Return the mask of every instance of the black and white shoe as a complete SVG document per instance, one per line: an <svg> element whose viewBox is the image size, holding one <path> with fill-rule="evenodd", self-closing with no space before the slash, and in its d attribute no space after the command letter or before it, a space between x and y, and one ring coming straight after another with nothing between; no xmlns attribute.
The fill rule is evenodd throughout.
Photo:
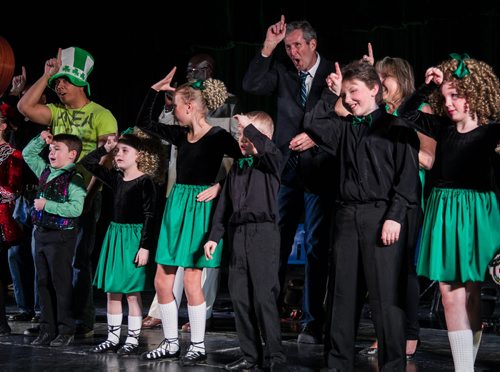
<svg viewBox="0 0 500 372"><path fill-rule="evenodd" d="M180 355L180 351L178 338L174 338L172 339L164 339L159 345L156 349L146 352L141 355L141 360L147 360L170 359L177 359ZM171 351L172 349L177 351Z"/></svg>
<svg viewBox="0 0 500 372"><path fill-rule="evenodd" d="M134 355L138 354L139 349L139 345L138 344L126 343L124 345L117 350L117 355L121 356L125 356Z"/></svg>
<svg viewBox="0 0 500 372"><path fill-rule="evenodd" d="M116 352L118 349L119 345L109 340L106 340L89 350L90 353L99 353Z"/></svg>
<svg viewBox="0 0 500 372"><path fill-rule="evenodd" d="M187 352L181 359L181 366L190 366L206 362L207 358L204 345L204 341L200 342L191 342L191 343Z"/></svg>

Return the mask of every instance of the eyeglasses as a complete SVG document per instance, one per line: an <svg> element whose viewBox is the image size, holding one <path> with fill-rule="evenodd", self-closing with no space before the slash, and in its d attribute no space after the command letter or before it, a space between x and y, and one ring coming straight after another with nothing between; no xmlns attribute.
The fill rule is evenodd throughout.
<svg viewBox="0 0 500 372"><path fill-rule="evenodd" d="M207 67L202 67L198 68L187 68L186 72L187 74L191 73L195 73L200 71L204 71L210 69Z"/></svg>

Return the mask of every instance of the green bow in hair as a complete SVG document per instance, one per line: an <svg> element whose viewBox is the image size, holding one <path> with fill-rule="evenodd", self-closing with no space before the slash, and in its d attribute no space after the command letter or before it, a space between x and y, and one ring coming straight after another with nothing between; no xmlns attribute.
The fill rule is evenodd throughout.
<svg viewBox="0 0 500 372"><path fill-rule="evenodd" d="M469 55L465 53L461 55L456 53L452 53L451 52L450 57L458 62L458 64L457 68L453 74L457 78L461 79L465 77L470 74L470 70L467 67L465 63L465 59L470 59Z"/></svg>
<svg viewBox="0 0 500 372"><path fill-rule="evenodd" d="M203 90L205 89L204 84L204 80L200 79L190 84L191 87L197 90Z"/></svg>
<svg viewBox="0 0 500 372"><path fill-rule="evenodd" d="M247 157L245 157L238 159L238 165L240 169L243 169L246 163L249 168L251 168L253 165L254 160L253 157L249 156Z"/></svg>
<svg viewBox="0 0 500 372"><path fill-rule="evenodd" d="M131 134L133 134L134 130L134 127L130 127L126 129L120 133L120 135Z"/></svg>
<svg viewBox="0 0 500 372"><path fill-rule="evenodd" d="M371 126L372 122L372 116L370 113L369 115L363 116L353 116L352 120L352 124L353 126L357 126L363 124L369 127Z"/></svg>

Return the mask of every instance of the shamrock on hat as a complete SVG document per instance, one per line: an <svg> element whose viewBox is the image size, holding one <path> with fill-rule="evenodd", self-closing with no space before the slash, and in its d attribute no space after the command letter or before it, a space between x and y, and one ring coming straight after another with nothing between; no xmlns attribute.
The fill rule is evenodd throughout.
<svg viewBox="0 0 500 372"><path fill-rule="evenodd" d="M58 72L48 80L49 87L53 88L56 78L65 77L75 86L84 87L86 86L88 94L90 95L90 87L87 81L88 76L92 72L94 64L94 58L86 51L77 47L69 47L61 51L61 66Z"/></svg>

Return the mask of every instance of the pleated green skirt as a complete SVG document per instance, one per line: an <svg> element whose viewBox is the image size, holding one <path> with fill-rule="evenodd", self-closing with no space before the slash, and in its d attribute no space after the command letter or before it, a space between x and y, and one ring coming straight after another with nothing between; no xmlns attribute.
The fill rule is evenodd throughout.
<svg viewBox="0 0 500 372"><path fill-rule="evenodd" d="M93 284L98 288L102 289L107 293L129 293L154 290L154 278L155 270L154 259L151 254L147 266L137 267L134 261L138 251L141 238L142 224L123 224L111 222L105 235L99 259Z"/></svg>
<svg viewBox="0 0 500 372"><path fill-rule="evenodd" d="M493 192L482 192L466 189L452 189L434 188L431 193L426 206L421 247L417 267L417 274L439 281L464 283L468 281L484 281L488 264L500 248L500 212L497 197Z"/></svg>
<svg viewBox="0 0 500 372"><path fill-rule="evenodd" d="M161 227L156 255L156 262L163 265L178 266L188 268L219 267L222 253L222 240L218 245L211 261L205 258L203 246L207 241L212 214L213 201L201 202L196 201L196 196L210 186L175 184L171 191L166 204Z"/></svg>

